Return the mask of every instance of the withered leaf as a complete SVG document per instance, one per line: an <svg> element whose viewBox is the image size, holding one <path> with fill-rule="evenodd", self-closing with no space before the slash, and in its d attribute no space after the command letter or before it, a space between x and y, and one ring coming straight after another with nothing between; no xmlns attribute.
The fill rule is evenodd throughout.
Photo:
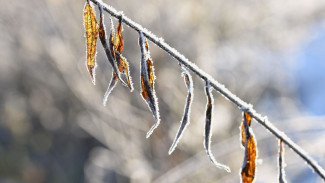
<svg viewBox="0 0 325 183"><path fill-rule="evenodd" d="M244 112L244 117L243 121L244 120L241 125L241 137L242 147L245 147L245 129L244 125L245 121L248 125L249 126L251 126L251 121L252 117L246 112Z"/></svg>
<svg viewBox="0 0 325 183"><path fill-rule="evenodd" d="M98 5L98 6L100 13L99 30L98 28L99 33L99 37L106 54L107 57L113 69L113 70L119 79L119 73L117 68L116 63L114 60L114 57L113 57L110 49L107 43L106 38L107 40L106 33L106 29L104 23L103 24L104 20L103 7L99 2ZM110 36L110 41L111 39L111 34Z"/></svg>
<svg viewBox="0 0 325 183"><path fill-rule="evenodd" d="M154 79L155 79L153 66L152 61L148 55L144 43L143 33L140 30L139 35L139 42L141 53L140 74L141 86L141 90L142 88L141 94L144 100L145 100L154 116L156 122L155 123L147 133L147 139L151 135L154 129L157 128L160 122L160 118L159 114L158 103L154 88Z"/></svg>
<svg viewBox="0 0 325 183"><path fill-rule="evenodd" d="M206 116L205 135L205 139L204 144L206 151L207 155L209 156L210 160L214 165L227 171L228 172L230 172L230 168L227 166L217 162L214 157L212 153L210 148L211 140L212 133L211 132L212 111L213 107L213 97L210 88L210 82L208 81L206 81L205 92L206 90L207 100L208 100L206 110Z"/></svg>
<svg viewBox="0 0 325 183"><path fill-rule="evenodd" d="M132 80L129 73L129 66L127 60L122 55L122 53L124 45L122 34L122 30L121 19L120 20L117 29L116 37L113 29L111 29L110 38L109 37L110 42L110 46L109 44L111 54L117 67L117 71L116 71L119 78L123 85L128 86L132 92L133 88L133 85ZM113 28L113 24L111 20L111 22Z"/></svg>
<svg viewBox="0 0 325 183"><path fill-rule="evenodd" d="M95 13L92 7L89 3L90 2L86 2L86 4L84 8L84 24L86 32L87 52L87 60L86 65L90 74L92 81L95 85L95 69L96 63L95 59L96 55L96 47L98 31L98 27Z"/></svg>
<svg viewBox="0 0 325 183"><path fill-rule="evenodd" d="M122 15L119 19L119 20L116 30L116 37L115 41L114 46L117 51L122 54L124 46L124 42L122 34Z"/></svg>
<svg viewBox="0 0 325 183"><path fill-rule="evenodd" d="M132 92L133 88L133 85L132 80L129 74L129 66L127 60L117 51L115 51L115 57L119 72L120 72L120 76L121 80L123 80L122 84L128 83L127 84L127 85L130 89Z"/></svg>
<svg viewBox="0 0 325 183"><path fill-rule="evenodd" d="M242 182L245 183L250 183L254 181L256 168L256 164L257 152L255 139L253 133L250 129L250 127L248 123L248 120L244 120L245 141L245 154L242 168L241 172L242 178ZM245 114L244 115L246 118Z"/></svg>
<svg viewBox="0 0 325 183"><path fill-rule="evenodd" d="M283 141L281 140L279 140L279 158L278 156L279 164L279 183L286 183L287 181L285 179L284 164L284 154Z"/></svg>
<svg viewBox="0 0 325 183"><path fill-rule="evenodd" d="M182 75L184 76L184 80L187 88L188 89L188 93L185 107L184 112L183 118L182 119L181 124L175 138L171 147L170 148L168 153L171 154L175 149L181 137L183 132L190 122L189 116L191 104L192 104L193 90L193 83L192 78L190 74L187 69L183 66L182 67L183 72Z"/></svg>
<svg viewBox="0 0 325 183"><path fill-rule="evenodd" d="M103 101L103 105L106 106L106 104L108 97L116 85L116 84L118 80L117 74L114 72L112 73L112 77L109 85L105 93Z"/></svg>

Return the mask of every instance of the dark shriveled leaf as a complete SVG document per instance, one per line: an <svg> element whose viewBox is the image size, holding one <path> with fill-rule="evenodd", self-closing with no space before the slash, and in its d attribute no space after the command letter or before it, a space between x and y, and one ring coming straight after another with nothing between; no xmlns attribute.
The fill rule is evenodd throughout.
<svg viewBox="0 0 325 183"><path fill-rule="evenodd" d="M244 120L241 125L241 141L242 147L245 147L245 130L244 123L246 122L250 128L251 122L252 117L246 112L244 112L244 117L243 121Z"/></svg>
<svg viewBox="0 0 325 183"><path fill-rule="evenodd" d="M86 32L87 52L87 58L86 65L91 77L93 84L95 84L95 69L96 63L95 59L96 55L96 47L98 31L98 27L95 13L92 7L89 3L90 2L86 2L84 9L84 24Z"/></svg>
<svg viewBox="0 0 325 183"><path fill-rule="evenodd" d="M221 168L227 171L228 172L230 172L230 168L228 166L218 163L215 159L212 153L210 148L212 132L211 134L211 123L212 117L213 101L213 97L210 88L210 83L208 80L206 83L205 89L207 97L208 103L207 101L206 114L206 119L205 132L205 136L204 147L205 145L206 152L210 159L213 164L219 168Z"/></svg>
<svg viewBox="0 0 325 183"><path fill-rule="evenodd" d="M100 14L99 29L98 28L99 36L100 40L105 51L107 57L113 69L113 72L115 72L115 75L116 73L119 79L119 73L117 68L116 63L114 60L114 57L112 55L109 47L106 40L107 39L106 34L106 29L104 23L103 24L104 20L103 7L99 2L98 6ZM111 41L111 36L110 39Z"/></svg>
<svg viewBox="0 0 325 183"><path fill-rule="evenodd" d="M192 78L190 74L187 69L183 66L182 67L183 72L182 75L184 76L184 80L187 88L188 89L188 93L185 107L184 112L184 114L182 119L181 124L175 138L171 147L170 148L168 153L170 154L174 151L177 146L178 143L181 138L183 132L190 122L190 116L189 118L191 103L192 105L193 91L193 83Z"/></svg>
<svg viewBox="0 0 325 183"><path fill-rule="evenodd" d="M285 179L284 164L284 154L283 141L281 140L279 140L279 156L278 158L279 162L278 166L279 164L279 183L286 183L287 181Z"/></svg>
<svg viewBox="0 0 325 183"><path fill-rule="evenodd" d="M147 133L146 137L149 138L155 128L157 128L160 122L160 119L158 105L158 101L155 93L154 86L154 81L155 77L154 74L154 70L151 58L150 57L145 49L143 34L142 32L139 32L139 42L141 53L140 73L141 89L142 89L141 94L143 98L146 102L148 104L149 108L153 114L154 118L155 118L156 122Z"/></svg>
<svg viewBox="0 0 325 183"><path fill-rule="evenodd" d="M254 181L256 169L256 165L257 151L256 144L253 132L252 132L248 123L248 120L245 119L244 121L245 141L245 152L243 164L241 171L242 178L242 182L245 183L250 183ZM244 113L244 118L248 117L245 114L249 115L247 114L249 113Z"/></svg>

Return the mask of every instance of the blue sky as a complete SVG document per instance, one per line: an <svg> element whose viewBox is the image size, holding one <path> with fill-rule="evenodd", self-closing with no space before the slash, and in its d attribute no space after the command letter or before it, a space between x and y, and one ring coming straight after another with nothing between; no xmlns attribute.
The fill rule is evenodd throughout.
<svg viewBox="0 0 325 183"><path fill-rule="evenodd" d="M307 111L313 115L325 115L325 27L316 27L311 33L311 38L300 47L297 54L296 60L298 68L296 75L296 81L298 90L298 94L300 98L302 103Z"/></svg>

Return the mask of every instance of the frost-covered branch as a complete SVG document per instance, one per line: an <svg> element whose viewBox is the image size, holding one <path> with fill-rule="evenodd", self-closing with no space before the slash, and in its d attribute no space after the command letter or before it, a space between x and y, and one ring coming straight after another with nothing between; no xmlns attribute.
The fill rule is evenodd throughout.
<svg viewBox="0 0 325 183"><path fill-rule="evenodd" d="M245 102L229 91L226 87L215 80L208 74L202 70L175 49L164 42L163 38L159 38L148 30L144 28L140 25L127 17L121 12L118 11L112 7L104 3L100 0L91 0L93 3L102 5L104 10L113 16L119 19L122 19L122 22L129 26L131 28L139 32L141 31L145 37L146 37L155 44L168 53L173 57L180 63L189 69L204 80L209 82L212 87L233 103L239 108L243 111L246 112L259 123L271 132L275 136L282 141L287 145L295 152L321 177L325 180L325 170L319 166L317 162L311 157L299 146L294 142L284 133L278 129L265 117L258 113L253 109L252 105Z"/></svg>

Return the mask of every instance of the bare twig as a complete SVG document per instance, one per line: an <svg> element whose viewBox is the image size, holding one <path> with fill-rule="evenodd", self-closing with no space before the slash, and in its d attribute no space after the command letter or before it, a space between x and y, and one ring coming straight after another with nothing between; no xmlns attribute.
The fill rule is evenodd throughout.
<svg viewBox="0 0 325 183"><path fill-rule="evenodd" d="M284 133L278 129L265 117L258 113L253 109L252 105L245 102L232 93L226 87L215 80L208 74L203 71L192 62L188 60L185 56L178 52L177 50L165 43L163 39L158 37L137 23L133 21L112 7L104 3L99 0L90 0L96 4L101 4L106 12L119 19L119 18L123 17L121 21L131 28L137 31L141 31L145 37L146 37L155 44L168 53L173 57L178 60L178 62L182 64L204 80L209 81L211 86L234 104L243 111L247 112L253 118L264 127L270 131L276 137L281 140L303 159L306 163L310 165L313 170L321 177L325 180L325 170L319 166L317 162L310 156L299 146L294 142Z"/></svg>

